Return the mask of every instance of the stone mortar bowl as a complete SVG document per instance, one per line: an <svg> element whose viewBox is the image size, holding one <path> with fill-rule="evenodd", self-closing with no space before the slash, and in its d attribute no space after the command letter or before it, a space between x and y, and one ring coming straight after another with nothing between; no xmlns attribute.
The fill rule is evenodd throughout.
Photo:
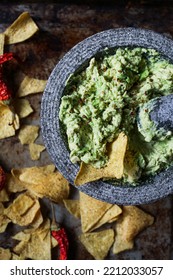
<svg viewBox="0 0 173 280"><path fill-rule="evenodd" d="M75 177L79 169L79 165L75 164L72 164L69 158L69 152L64 138L59 120L59 110L61 99L63 94L66 81L70 74L83 66L92 57L102 52L105 48L112 49L110 48L129 46L136 47L134 46L149 48L153 48L158 51L167 58L173 62L173 41L167 37L149 30L132 28L122 28L118 29L112 29L101 32L91 36L79 43L70 50L66 54L58 63L52 72L49 78L42 98L41 109L41 127L43 139L47 150L54 164L64 177L73 185ZM173 192L173 166L168 169L163 171L156 175L146 180L141 182L139 186L119 185L115 185L109 182L103 181L98 181L86 184L82 186L78 187L79 190L97 199L108 202L112 204L127 205L136 205L150 203L167 196Z"/></svg>

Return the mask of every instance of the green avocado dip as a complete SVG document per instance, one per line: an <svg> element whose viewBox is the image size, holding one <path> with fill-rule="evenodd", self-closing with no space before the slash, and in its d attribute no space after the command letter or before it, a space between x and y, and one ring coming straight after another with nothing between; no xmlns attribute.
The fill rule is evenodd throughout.
<svg viewBox="0 0 173 280"><path fill-rule="evenodd" d="M137 113L140 107L150 100L159 96L167 95L173 92L173 65L156 51L152 49L140 48L138 47L132 48L125 47L116 49L110 54L106 49L103 56L97 58L93 57L89 62L87 67L83 70L75 73L70 76L66 83L64 95L61 100L59 116L60 120L66 131L70 153L70 158L73 163L82 162L93 165L96 169L106 166L108 161L107 151L106 147L108 142L112 142L122 130L128 137L128 149L133 157L136 167L134 174L129 176L128 172L124 171L123 182L128 182L132 184L136 184L141 176L153 175L171 165L173 161L173 136L170 134L163 138L155 137L151 128L148 129L148 135L143 136L138 129L137 124ZM147 118L147 114L142 117Z"/></svg>

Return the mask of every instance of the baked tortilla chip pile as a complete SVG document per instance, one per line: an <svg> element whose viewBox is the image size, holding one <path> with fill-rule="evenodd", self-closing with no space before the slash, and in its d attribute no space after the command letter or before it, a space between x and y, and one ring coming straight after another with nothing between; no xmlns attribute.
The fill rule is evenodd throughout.
<svg viewBox="0 0 173 280"><path fill-rule="evenodd" d="M137 235L144 229L153 224L154 220L153 216L145 212L139 208L135 206L125 206L121 207L97 200L81 192L79 200L69 200L71 199L64 200L64 204L68 211L76 217L81 219L81 224L82 234L78 237L88 251L95 259L100 260L105 259L111 249L113 254L116 254L126 250L132 249L134 246L134 240ZM111 228L105 229L100 228L101 226L106 224L111 226Z"/></svg>
<svg viewBox="0 0 173 280"><path fill-rule="evenodd" d="M47 81L33 78L26 75L21 71L16 71L14 78L17 89L13 94L13 99L10 105L6 103L0 101L0 139L2 139L13 136L19 131L19 139L22 145L29 145L30 156L32 160L39 160L41 152L45 150L45 146L34 143L39 134L39 127L31 125L21 125L20 120L29 116L33 111L33 109L30 104L28 100L23 97L33 94L43 92ZM2 33L0 35L0 56L4 53L5 46L22 42L32 37L38 31L38 27L30 16L28 12L24 12Z"/></svg>
<svg viewBox="0 0 173 280"><path fill-rule="evenodd" d="M0 248L0 259L51 259L51 249L57 245L57 241L51 238L50 219L43 219L42 211L39 199L45 197L56 203L63 203L69 212L77 218L81 220L81 232L79 239L84 246L93 257L95 259L101 260L106 258L109 252L116 254L126 250L131 250L134 246L135 237L144 229L153 224L154 220L153 216L145 212L141 209L135 206L119 206L97 200L81 192L78 200L68 199L69 195L69 184L60 173L56 171L54 165L49 165L41 167L33 167L18 169L12 169L11 173L7 174L6 186L0 191L0 233L6 232L9 222L25 228L11 237L19 242L12 250ZM10 197L12 193L15 198L11 201Z"/></svg>
<svg viewBox="0 0 173 280"><path fill-rule="evenodd" d="M43 259L47 260L51 259L51 249L58 244L54 239L52 243L50 224L50 220L43 218L42 210L39 198L45 197L57 203L60 203L69 196L69 184L65 178L57 171L55 171L55 166L51 165L40 167L34 167L19 169L15 169L11 170L11 173L7 174L6 186L0 191L0 233L5 232L9 223L12 223L24 227L24 230L20 231L14 236L11 237L19 242L12 250L8 249L0 248L0 259L28 259L38 260ZM15 194L15 198L11 201L10 196Z"/></svg>

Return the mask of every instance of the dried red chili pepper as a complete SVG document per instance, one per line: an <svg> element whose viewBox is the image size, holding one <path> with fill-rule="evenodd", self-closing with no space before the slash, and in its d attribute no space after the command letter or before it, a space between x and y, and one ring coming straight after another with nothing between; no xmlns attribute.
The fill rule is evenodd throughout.
<svg viewBox="0 0 173 280"><path fill-rule="evenodd" d="M2 64L14 58L15 58L15 57L14 53L10 52L11 53L5 53L2 55L0 55L0 64Z"/></svg>
<svg viewBox="0 0 173 280"><path fill-rule="evenodd" d="M6 179L6 176L4 171L2 167L0 165L0 191L4 188Z"/></svg>
<svg viewBox="0 0 173 280"><path fill-rule="evenodd" d="M13 53L6 53L0 56L0 101L6 101L11 99L12 93L4 79L3 70L3 64L8 61L16 57L14 55Z"/></svg>
<svg viewBox="0 0 173 280"><path fill-rule="evenodd" d="M52 216L53 216L51 228L51 235L57 240L59 247L60 252L58 260L67 260L67 256L69 245L68 237L67 236L66 232L64 228L60 228L58 224L56 223L55 218L53 207L52 205Z"/></svg>
<svg viewBox="0 0 173 280"><path fill-rule="evenodd" d="M67 260L67 255L69 244L68 240L67 235L64 228L58 228L58 226L55 230L54 228L52 229L51 227L51 235L57 240L59 247L60 252L59 257L58 259L61 260Z"/></svg>

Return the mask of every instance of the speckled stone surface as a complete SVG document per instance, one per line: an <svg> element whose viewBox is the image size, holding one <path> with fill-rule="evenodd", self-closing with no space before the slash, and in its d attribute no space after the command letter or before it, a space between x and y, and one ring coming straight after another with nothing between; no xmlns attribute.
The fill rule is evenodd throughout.
<svg viewBox="0 0 173 280"><path fill-rule="evenodd" d="M149 115L151 120L155 122L157 129L162 128L166 131L165 132L169 131L173 131L173 95L171 94L166 96L152 100L154 101L153 103L151 99L151 107L152 105Z"/></svg>
<svg viewBox="0 0 173 280"><path fill-rule="evenodd" d="M69 181L74 186L74 179L80 166L72 164L69 158L69 153L62 135L59 119L59 108L66 80L70 74L86 63L90 58L101 52L106 48L111 48L121 46L140 46L154 48L169 59L173 60L173 41L166 37L153 31L134 28L120 28L116 29L112 29L98 33L89 37L76 45L61 59L54 69L49 79L42 99L41 112L41 124L43 139L47 149L54 163L59 170ZM153 202L166 196L173 192L173 167L149 179L149 181L143 182L137 187L128 187L116 186L105 182L99 181L83 185L79 189L91 196L104 201L125 205L135 204L135 205Z"/></svg>

